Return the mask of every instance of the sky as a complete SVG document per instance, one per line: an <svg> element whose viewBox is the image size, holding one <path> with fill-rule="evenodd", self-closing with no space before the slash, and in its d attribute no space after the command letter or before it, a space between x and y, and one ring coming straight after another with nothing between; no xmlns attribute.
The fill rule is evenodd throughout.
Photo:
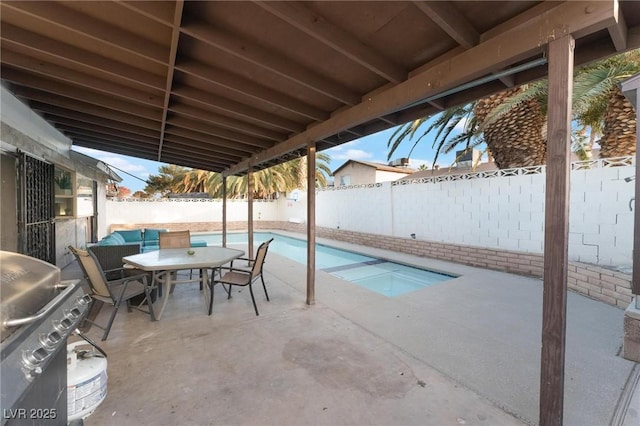
<svg viewBox="0 0 640 426"><path fill-rule="evenodd" d="M151 175L157 175L159 167L163 165L162 163L81 147L74 145L73 149L87 155L102 161L112 167L123 180L120 184L134 192L144 189L146 179ZM348 159L382 163L387 164L387 143L396 128L392 128L341 145L333 148L322 151L330 156L329 168L334 171ZM410 167L417 168L424 163L431 169L433 165L434 151L432 147L432 137L426 137L414 149L410 158ZM404 141L395 152L392 159L407 157L413 143L409 141ZM454 159L455 153L439 155L438 164L442 166L450 166Z"/></svg>

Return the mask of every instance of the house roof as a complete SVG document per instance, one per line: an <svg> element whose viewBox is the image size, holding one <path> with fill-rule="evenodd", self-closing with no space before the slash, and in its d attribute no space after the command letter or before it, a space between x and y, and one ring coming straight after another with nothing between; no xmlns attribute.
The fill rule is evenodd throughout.
<svg viewBox="0 0 640 426"><path fill-rule="evenodd" d="M76 151L70 150L69 153L70 158L86 165L100 174L105 176L108 179L117 182L121 182L122 178L106 164L102 161L84 154Z"/></svg>
<svg viewBox="0 0 640 426"><path fill-rule="evenodd" d="M354 160L350 159L338 167L332 174L334 175L340 170L345 167L349 164L359 164L368 167L374 168L377 170L382 171L393 172L397 173L410 174L415 172L416 170L405 167L400 167L390 166L385 164L372 162L368 162L359 160Z"/></svg>
<svg viewBox="0 0 640 426"><path fill-rule="evenodd" d="M313 2L170 1L112 1L90 2L61 1L25 2L4 1L0 2L1 73L10 90L78 145L167 163L233 174L243 174L249 166L260 169L304 155L311 140L320 151L546 75L546 46L560 31L575 38L575 66L640 46L640 9L634 1L493 1L413 2L409 1Z"/></svg>
<svg viewBox="0 0 640 426"><path fill-rule="evenodd" d="M454 167L441 167L437 169L419 170L412 174L412 175L401 178L398 180L415 179L419 179L425 177L442 176L442 175L466 173L471 172L481 172L486 171L497 170L498 168L494 162L484 162L479 164L474 168L461 168L453 166Z"/></svg>

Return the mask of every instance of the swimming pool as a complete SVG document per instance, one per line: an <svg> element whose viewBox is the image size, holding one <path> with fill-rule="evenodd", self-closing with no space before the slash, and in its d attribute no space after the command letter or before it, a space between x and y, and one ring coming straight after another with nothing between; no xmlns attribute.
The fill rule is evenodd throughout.
<svg viewBox="0 0 640 426"><path fill-rule="evenodd" d="M414 267L335 248L320 244L316 244L316 267L335 276L370 290L389 297L397 296L435 284L456 278L455 276ZM256 232L254 236L254 243L257 247L261 242L274 238L270 246L270 251L289 258L299 263L306 264L306 241L268 232ZM206 241L208 245L221 245L223 235L215 233L193 234L197 239ZM227 244L247 244L247 233L227 233Z"/></svg>

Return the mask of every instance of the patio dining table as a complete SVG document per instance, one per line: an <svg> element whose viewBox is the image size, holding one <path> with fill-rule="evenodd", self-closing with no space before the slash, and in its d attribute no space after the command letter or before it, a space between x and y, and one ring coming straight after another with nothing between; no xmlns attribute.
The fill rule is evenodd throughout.
<svg viewBox="0 0 640 426"><path fill-rule="evenodd" d="M172 286L179 283L196 282L192 280L174 280L174 273L180 270L195 269L217 268L244 255L245 251L215 246L195 247L189 249L181 248L162 249L123 257L122 259L125 265L130 265L144 271L153 272L153 285L158 285L160 292L158 299L153 304L155 320L160 320L162 316L170 295ZM205 301L208 302L211 296L208 274L200 274L200 279L205 295Z"/></svg>

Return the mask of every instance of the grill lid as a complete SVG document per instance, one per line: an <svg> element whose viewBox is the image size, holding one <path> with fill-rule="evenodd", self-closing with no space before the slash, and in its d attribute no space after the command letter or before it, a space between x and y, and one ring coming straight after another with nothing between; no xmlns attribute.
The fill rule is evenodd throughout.
<svg viewBox="0 0 640 426"><path fill-rule="evenodd" d="M10 318L24 317L34 314L56 296L58 285L61 279L61 270L55 266L38 259L14 252L0 251L0 319L2 326L0 333L0 341L4 341L13 331L6 328L3 322Z"/></svg>

